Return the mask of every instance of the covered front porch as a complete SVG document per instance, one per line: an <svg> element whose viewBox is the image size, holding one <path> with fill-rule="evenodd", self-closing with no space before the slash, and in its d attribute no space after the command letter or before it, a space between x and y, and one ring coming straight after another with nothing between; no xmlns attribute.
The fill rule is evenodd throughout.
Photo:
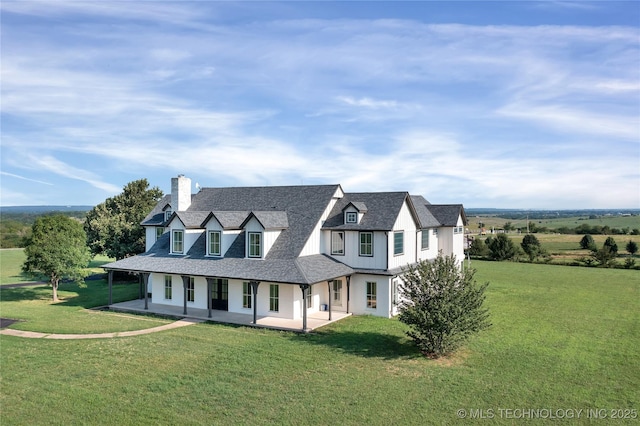
<svg viewBox="0 0 640 426"><path fill-rule="evenodd" d="M208 309L189 308L185 315L182 307L146 302L148 309L145 309L145 299L136 299L131 301L109 304L109 309L116 311L144 313L162 315L180 318L192 318L215 322L288 331L309 332L342 319L351 315L350 313L332 311L330 320L328 311L323 311L311 313L307 316L306 329L304 329L303 319L294 320L267 316L258 316L254 325L253 315L217 310L211 310L211 317Z"/></svg>

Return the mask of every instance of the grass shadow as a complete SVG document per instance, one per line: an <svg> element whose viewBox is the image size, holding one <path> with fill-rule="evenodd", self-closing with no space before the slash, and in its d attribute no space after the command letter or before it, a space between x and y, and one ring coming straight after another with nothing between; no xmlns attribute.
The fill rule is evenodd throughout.
<svg viewBox="0 0 640 426"><path fill-rule="evenodd" d="M60 301L52 306L78 306L87 309L105 305L108 303L108 284L106 280L91 280L82 285L76 282L60 282L58 289L58 294ZM50 285L46 284L36 285L32 286L24 287L0 287L0 301L7 302L12 302L42 300L52 301L52 289ZM113 285L113 299L114 303L135 299L139 296L139 287L137 282L115 282Z"/></svg>
<svg viewBox="0 0 640 426"><path fill-rule="evenodd" d="M8 288L4 287L0 287L0 300L4 302L16 302L28 300L46 300L52 298L51 288L46 285L38 285L31 287L14 287Z"/></svg>
<svg viewBox="0 0 640 426"><path fill-rule="evenodd" d="M293 335L291 339L303 339L310 344L326 346L348 354L369 358L380 358L385 360L400 359L410 359L422 357L414 344L404 336L370 331L344 331L332 330L330 331L321 331L303 335Z"/></svg>

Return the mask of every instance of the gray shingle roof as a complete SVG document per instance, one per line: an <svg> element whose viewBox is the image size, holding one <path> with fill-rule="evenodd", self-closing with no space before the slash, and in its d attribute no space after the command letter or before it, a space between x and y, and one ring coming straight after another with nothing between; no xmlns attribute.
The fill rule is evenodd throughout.
<svg viewBox="0 0 640 426"><path fill-rule="evenodd" d="M211 211L200 227L205 228L209 220L215 218L220 224L224 229L241 229L241 226L249 214L251 212L245 211Z"/></svg>
<svg viewBox="0 0 640 426"><path fill-rule="evenodd" d="M169 220L170 222L175 216L184 224L185 228L190 229L194 229L201 228L201 226L204 221L208 216L210 212L206 211L186 211L182 212L174 212L172 216Z"/></svg>
<svg viewBox="0 0 640 426"><path fill-rule="evenodd" d="M302 256L296 259L274 259L270 260L246 259L243 252L238 256L232 256L228 254L223 258L205 257L206 237L203 232L186 255L173 255L168 253L170 237L168 233L164 234L148 252L140 255L123 259L103 266L107 270L115 270L148 272L183 275L212 277L298 284L311 284L332 279L354 273L351 268L325 255ZM244 232L236 240L243 239Z"/></svg>
<svg viewBox="0 0 640 426"><path fill-rule="evenodd" d="M214 215L224 228L240 229L240 225L252 214L267 229L283 229L264 260L245 259L245 233L240 232L222 259L206 257L206 236L203 231L186 255L169 255L170 236L165 233L147 253L104 265L105 269L167 273L291 283L313 283L334 278L352 273L352 269L324 255L299 257L301 251L335 193L340 189L340 185L319 185L314 186L249 187L245 188L204 188L192 196L192 203L187 211L174 213L187 227L202 228ZM162 225L164 220L153 220L167 203L164 198L161 207L156 206L155 213L142 223L148 225Z"/></svg>
<svg viewBox="0 0 640 426"><path fill-rule="evenodd" d="M431 204L431 205L426 206L433 216L440 222L442 226L456 226L459 216L462 215L463 224L467 223L465 212L462 204L444 205L435 205Z"/></svg>
<svg viewBox="0 0 640 426"><path fill-rule="evenodd" d="M442 226L441 225L440 221L433 215L429 209L430 204L424 197L420 196L412 196L410 197L418 218L420 226L423 229Z"/></svg>
<svg viewBox="0 0 640 426"><path fill-rule="evenodd" d="M166 205L170 203L171 199L171 194L164 196L156 205L152 211L147 215L141 223L141 225L146 226L160 226L164 224L165 219L163 210Z"/></svg>
<svg viewBox="0 0 640 426"><path fill-rule="evenodd" d="M367 230L392 230L403 204L408 196L408 192L380 192L378 193L346 193L342 199L338 200L324 224L322 229ZM343 212L344 208L350 203L357 207L358 205L363 206L367 209L359 224L345 224Z"/></svg>
<svg viewBox="0 0 640 426"><path fill-rule="evenodd" d="M254 211L250 213L241 226L242 228L253 216L257 219L266 230L273 229L283 229L288 228L289 224L288 223L287 213L283 211Z"/></svg>

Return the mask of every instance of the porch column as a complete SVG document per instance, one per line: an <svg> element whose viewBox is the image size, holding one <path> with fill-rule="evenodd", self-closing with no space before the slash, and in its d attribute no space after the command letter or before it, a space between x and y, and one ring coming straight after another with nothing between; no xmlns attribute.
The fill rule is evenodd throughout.
<svg viewBox="0 0 640 426"><path fill-rule="evenodd" d="M183 283L183 314L187 316L187 288L190 280L190 276L183 276L185 275L181 276Z"/></svg>
<svg viewBox="0 0 640 426"><path fill-rule="evenodd" d="M143 309L148 310L148 281L150 274L145 272L140 274L143 283L144 289L144 295L145 305Z"/></svg>
<svg viewBox="0 0 640 426"><path fill-rule="evenodd" d="M113 275L113 270L109 270L108 273L108 288L109 292L108 297L108 304L109 306L113 304L112 299L112 295Z"/></svg>
<svg viewBox="0 0 640 426"><path fill-rule="evenodd" d="M214 283L215 278L206 277L207 285L207 292L208 318L212 318L212 290Z"/></svg>
<svg viewBox="0 0 640 426"><path fill-rule="evenodd" d="M257 299L258 287L260 283L259 281L249 281L249 284L251 288L252 294L253 317L253 324L256 325L257 323Z"/></svg>
<svg viewBox="0 0 640 426"><path fill-rule="evenodd" d="M350 293L350 280L351 276L349 275L350 276L346 276L347 297L346 306L346 312L348 315L349 311Z"/></svg>
<svg viewBox="0 0 640 426"><path fill-rule="evenodd" d="M310 287L309 284L300 284L300 287L302 291L303 311L303 325L302 330L303 332L307 332L307 300L308 292L310 291Z"/></svg>
<svg viewBox="0 0 640 426"><path fill-rule="evenodd" d="M329 280L328 282L327 280L329 291L328 309L329 315L328 320L331 321L332 319L332 280Z"/></svg>
<svg viewBox="0 0 640 426"><path fill-rule="evenodd" d="M139 299L143 299L144 297L143 282L143 278L140 272L138 275L139 294Z"/></svg>

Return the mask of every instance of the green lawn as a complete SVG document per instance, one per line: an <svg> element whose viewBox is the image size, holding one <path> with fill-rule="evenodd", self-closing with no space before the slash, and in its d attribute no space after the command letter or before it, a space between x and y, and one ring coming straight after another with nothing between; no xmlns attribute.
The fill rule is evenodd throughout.
<svg viewBox="0 0 640 426"><path fill-rule="evenodd" d="M42 280L46 281L47 277L36 277L30 276L22 272L21 267L25 260L24 249L19 248L15 249L0 249L0 285L18 283L37 281ZM96 255L87 268L89 274L97 274L105 272L100 266L114 260L102 255Z"/></svg>
<svg viewBox="0 0 640 426"><path fill-rule="evenodd" d="M0 335L0 359L1 371L0 396L1 424L271 424L458 424L457 410L494 409L494 423L508 424L519 423L512 418L500 417L500 409L640 409L640 282L636 271L473 261L479 281L490 280L487 297L494 327L478 336L454 357L433 362L418 355L398 321L371 317L352 317L309 335L202 323L175 330L128 338L71 341L33 340ZM106 313L87 314L81 309L100 300L89 297L65 316L65 330L83 329L89 315L112 318ZM49 316L49 323L56 320L49 312L63 308L45 303L32 311L25 327L34 329L37 315ZM0 306L4 315L6 304L4 289ZM578 423L588 424L585 412ZM70 289L68 304L75 300ZM637 420L615 424L637 424Z"/></svg>

